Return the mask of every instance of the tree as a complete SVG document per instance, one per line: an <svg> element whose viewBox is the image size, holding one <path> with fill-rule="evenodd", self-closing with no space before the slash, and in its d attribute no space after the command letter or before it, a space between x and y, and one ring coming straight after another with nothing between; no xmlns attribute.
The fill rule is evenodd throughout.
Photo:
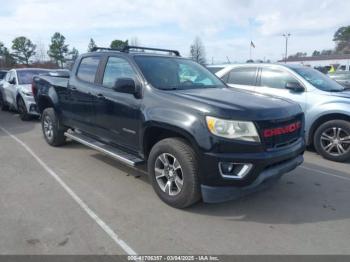
<svg viewBox="0 0 350 262"><path fill-rule="evenodd" d="M205 48L200 38L198 37L196 37L193 43L190 47L190 58L195 61L201 64L206 64L206 59Z"/></svg>
<svg viewBox="0 0 350 262"><path fill-rule="evenodd" d="M59 66L59 63L62 68L63 66L63 64L66 60L66 56L69 52L68 47L69 46L65 44L65 37L58 32L56 32L51 38L51 44L49 45L49 49L48 54Z"/></svg>
<svg viewBox="0 0 350 262"><path fill-rule="evenodd" d="M323 50L321 51L321 55L330 55L334 53L333 50L329 49L330 50Z"/></svg>
<svg viewBox="0 0 350 262"><path fill-rule="evenodd" d="M12 55L11 55L9 51L1 41L0 44L0 54L1 66L4 67L11 67L16 64L16 61Z"/></svg>
<svg viewBox="0 0 350 262"><path fill-rule="evenodd" d="M314 52L312 54L313 57L321 55L321 52L316 50L314 50Z"/></svg>
<svg viewBox="0 0 350 262"><path fill-rule="evenodd" d="M27 38L23 36L21 36L16 38L12 41L12 45L13 55L18 62L20 63L24 63L28 65L29 63L30 58L35 54L36 45L33 44L30 39Z"/></svg>
<svg viewBox="0 0 350 262"><path fill-rule="evenodd" d="M337 42L336 43L336 52L339 53L350 53L350 26L345 26L347 27L342 27L337 30L334 35L333 41Z"/></svg>
<svg viewBox="0 0 350 262"><path fill-rule="evenodd" d="M88 52L92 52L93 48L97 47L97 46L94 40L92 39L94 38L90 38L90 41L88 47Z"/></svg>
<svg viewBox="0 0 350 262"><path fill-rule="evenodd" d="M78 58L79 54L79 52L74 46L73 49L68 53L71 55L71 59L74 61Z"/></svg>
<svg viewBox="0 0 350 262"><path fill-rule="evenodd" d="M301 52L300 52L295 53L297 54L291 55L287 58L297 58L306 57L307 55L307 53Z"/></svg>
<svg viewBox="0 0 350 262"><path fill-rule="evenodd" d="M133 46L140 46L140 43L138 38L136 37L132 37L130 40L130 45Z"/></svg>
<svg viewBox="0 0 350 262"><path fill-rule="evenodd" d="M117 40L113 40L110 45L110 48L117 49L122 49L126 46L128 46L128 40L124 41L120 40L115 39Z"/></svg>

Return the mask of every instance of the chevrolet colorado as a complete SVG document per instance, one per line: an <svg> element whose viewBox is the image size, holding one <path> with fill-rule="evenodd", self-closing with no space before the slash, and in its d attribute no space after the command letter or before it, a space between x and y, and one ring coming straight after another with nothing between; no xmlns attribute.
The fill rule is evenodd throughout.
<svg viewBox="0 0 350 262"><path fill-rule="evenodd" d="M78 58L69 77L36 76L33 80L33 92L42 116L42 130L47 143L53 146L63 145L67 137L99 151L128 165L147 170L155 192L165 203L178 208L185 208L201 200L212 203L235 199L271 184L284 174L294 169L303 162L304 143L304 117L300 106L290 101L248 92L230 89L218 78L196 62L181 57L178 51L128 46L121 50L99 48ZM167 52L163 56L160 52Z"/></svg>

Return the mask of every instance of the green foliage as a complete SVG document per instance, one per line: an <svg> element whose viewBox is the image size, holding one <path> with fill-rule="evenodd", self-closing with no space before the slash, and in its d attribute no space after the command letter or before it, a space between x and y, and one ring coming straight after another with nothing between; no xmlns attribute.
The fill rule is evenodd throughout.
<svg viewBox="0 0 350 262"><path fill-rule="evenodd" d="M317 56L321 55L321 52L316 50L312 53L312 56Z"/></svg>
<svg viewBox="0 0 350 262"><path fill-rule="evenodd" d="M110 48L117 49L122 49L126 46L128 46L128 40L124 41L120 40L113 40L110 45Z"/></svg>
<svg viewBox="0 0 350 262"><path fill-rule="evenodd" d="M88 47L88 52L92 52L93 48L96 47L97 47L97 46L94 40L92 39L94 38L90 38L90 41Z"/></svg>
<svg viewBox="0 0 350 262"><path fill-rule="evenodd" d="M334 35L333 41L337 42L336 43L336 52L338 53L349 54L350 52L350 26L345 26L347 27L342 27L338 29Z"/></svg>
<svg viewBox="0 0 350 262"><path fill-rule="evenodd" d="M71 51L68 53L70 54L73 61L75 61L79 55L79 52L74 46Z"/></svg>
<svg viewBox="0 0 350 262"><path fill-rule="evenodd" d="M13 54L14 58L20 63L24 63L28 65L29 63L30 58L35 54L36 45L33 44L30 39L27 38L23 36L22 36L15 38L12 42L12 46Z"/></svg>
<svg viewBox="0 0 350 262"><path fill-rule="evenodd" d="M49 45L49 49L48 54L58 65L59 63L61 67L63 67L63 63L66 61L66 57L69 52L68 46L69 45L65 44L65 37L58 32L56 32L51 38L51 44Z"/></svg>

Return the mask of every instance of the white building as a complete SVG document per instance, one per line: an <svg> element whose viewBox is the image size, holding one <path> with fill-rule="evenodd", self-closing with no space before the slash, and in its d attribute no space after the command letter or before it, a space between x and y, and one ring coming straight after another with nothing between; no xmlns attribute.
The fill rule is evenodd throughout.
<svg viewBox="0 0 350 262"><path fill-rule="evenodd" d="M330 66L332 65L339 70L343 70L350 71L349 69L350 65L350 54L345 54L341 55L324 55L308 57L288 58L287 60L287 64L301 64L307 66L313 67L313 68L317 67L321 67ZM281 63L285 62L284 60L280 60Z"/></svg>

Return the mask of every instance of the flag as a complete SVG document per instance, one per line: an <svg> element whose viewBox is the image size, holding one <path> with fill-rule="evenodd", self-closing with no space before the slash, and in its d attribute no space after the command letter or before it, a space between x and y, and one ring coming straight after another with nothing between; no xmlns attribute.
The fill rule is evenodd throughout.
<svg viewBox="0 0 350 262"><path fill-rule="evenodd" d="M251 44L251 47L255 48L255 44L253 42L252 40L250 46Z"/></svg>

